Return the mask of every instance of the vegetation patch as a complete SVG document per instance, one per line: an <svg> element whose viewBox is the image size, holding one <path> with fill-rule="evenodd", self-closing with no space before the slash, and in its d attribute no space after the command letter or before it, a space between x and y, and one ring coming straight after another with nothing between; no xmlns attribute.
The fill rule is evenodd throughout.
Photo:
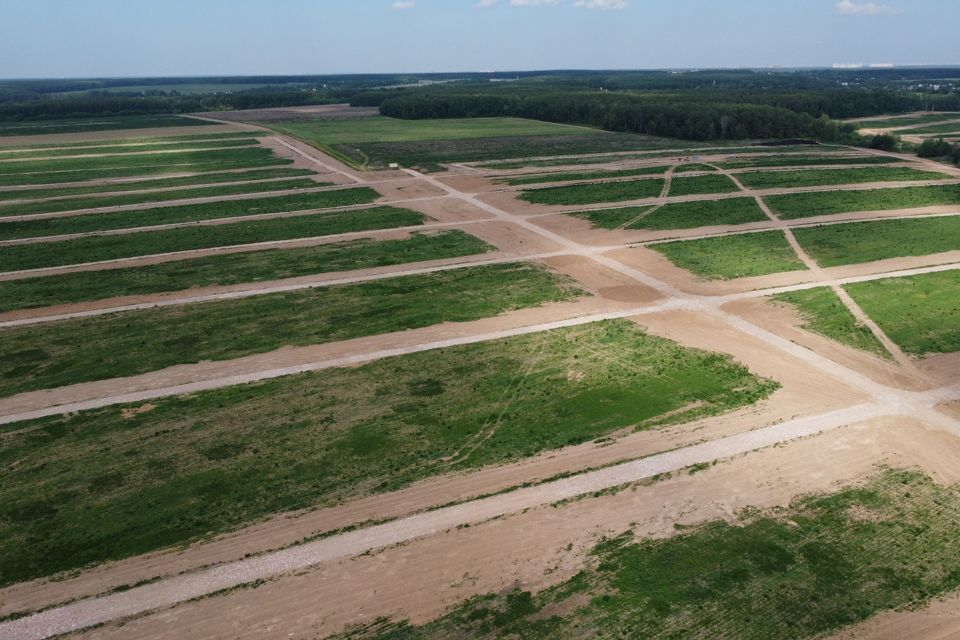
<svg viewBox="0 0 960 640"><path fill-rule="evenodd" d="M422 478L518 460L551 449L584 442L628 428L650 428L730 411L768 397L777 387L775 382L758 378L728 356L694 350L645 333L634 324L622 319L385 359L359 367L330 370L153 401L154 409L143 413L112 407L6 427L0 456L0 584L10 584L90 564L140 554L228 530L277 513L338 504L370 494L398 489ZM91 468L106 479L91 488ZM434 289L430 308L444 308Z"/></svg>
<svg viewBox="0 0 960 640"><path fill-rule="evenodd" d="M677 166L674 172L678 174L697 172L715 172L716 168L707 164L693 163L685 163Z"/></svg>
<svg viewBox="0 0 960 640"><path fill-rule="evenodd" d="M842 156L838 157L824 156L788 156L782 157L764 157L733 160L717 163L720 166L726 169L733 169L767 167L820 165L869 164L888 164L902 162L899 158L884 156Z"/></svg>
<svg viewBox="0 0 960 640"><path fill-rule="evenodd" d="M635 200L658 197L663 189L664 179L650 178L632 181L614 182L590 183L566 186L551 187L525 191L521 192L520 198L533 204L556 205L577 205Z"/></svg>
<svg viewBox="0 0 960 640"><path fill-rule="evenodd" d="M746 186L759 189L780 188L862 183L935 180L950 179L949 175L937 172L925 171L904 167L868 167L866 168L838 169L813 169L794 171L749 172L738 174L738 179Z"/></svg>
<svg viewBox="0 0 960 640"><path fill-rule="evenodd" d="M632 169L606 171L571 173L540 174L532 176L509 177L498 179L499 182L504 182L512 186L553 182L582 181L606 178L614 178L647 175L663 175L669 166L644 167Z"/></svg>
<svg viewBox="0 0 960 640"><path fill-rule="evenodd" d="M422 225L426 219L424 215L411 210L392 207L373 208L217 225L189 226L178 228L138 233L84 237L58 242L39 243L5 247L0 254L0 270L9 271L39 268L174 252L323 236L349 232Z"/></svg>
<svg viewBox="0 0 960 640"><path fill-rule="evenodd" d="M105 144L94 146L89 143L79 147L71 147L22 150L0 150L0 160L8 160L101 154L138 154L161 151L171 153L194 152L212 149L247 147L258 146L258 139L251 137L230 139L198 141L194 143L174 142L160 142L148 144L125 144L111 145Z"/></svg>
<svg viewBox="0 0 960 640"><path fill-rule="evenodd" d="M752 512L733 524L718 520L666 539L637 539L631 530L597 545L587 566L574 577L536 595L520 590L476 597L422 627L383 619L336 637L405 640L441 638L479 639L491 637L562 640L586 637L629 637L659 639L701 637L706 629L715 637L796 639L823 637L886 610L921 605L960 586L960 552L955 542L955 517L960 508L960 493L956 486L943 487L917 471L887 470L871 478L864 485L797 500L788 509Z"/></svg>
<svg viewBox="0 0 960 640"><path fill-rule="evenodd" d="M625 207L610 209L605 209L574 212L567 214L572 216L590 221L594 228L613 229L623 228L627 224L650 211L655 207L651 206L641 206L639 207Z"/></svg>
<svg viewBox="0 0 960 640"><path fill-rule="evenodd" d="M789 305L798 310L803 319L803 328L852 347L873 353L885 357L889 357L888 352L868 328L858 321L830 287L821 287L814 289L784 293L773 296L773 300Z"/></svg>
<svg viewBox="0 0 960 640"><path fill-rule="evenodd" d="M186 205L174 205L145 209L26 220L0 220L0 239L28 238L131 228L225 218L360 205L375 201L380 197L379 193L368 187L358 187L278 196L219 201ZM0 264L8 257L0 254Z"/></svg>
<svg viewBox="0 0 960 640"><path fill-rule="evenodd" d="M905 351L918 355L938 353L950 353L960 351L960 277L960 271L948 271L901 278L891 278L847 285L845 288L856 301L884 331L895 342Z"/></svg>
<svg viewBox="0 0 960 640"><path fill-rule="evenodd" d="M211 360L227 360L289 346L304 346L433 325L438 323L469 321L516 309L573 299L582 294L571 283L538 266L527 264L498 264L329 287L267 294L246 298L126 312L110 316L70 320L0 330L0 395L6 396L25 391L63 386L83 382L135 375L175 365Z"/></svg>
<svg viewBox="0 0 960 640"><path fill-rule="evenodd" d="M251 282L276 280L320 273L368 268L478 254L494 250L491 246L459 230L450 230L432 234L416 233L407 239L382 241L360 240L302 248L265 250L214 256L138 267L74 273L21 280L0 281L0 312L124 296L153 294L187 289L192 287L223 286Z"/></svg>
<svg viewBox="0 0 960 640"><path fill-rule="evenodd" d="M804 248L823 266L828 267L860 263L905 256L920 256L956 250L960 250L960 217L947 217L900 219L825 225L795 230L795 236Z"/></svg>
<svg viewBox="0 0 960 640"><path fill-rule="evenodd" d="M701 194L726 193L740 190L727 176L722 175L708 175L704 176L682 177L672 179L669 193L669 197Z"/></svg>
<svg viewBox="0 0 960 640"><path fill-rule="evenodd" d="M768 220L754 198L729 198L719 200L675 203L669 203L630 224L627 228L655 230L686 229L718 225L735 225Z"/></svg>
<svg viewBox="0 0 960 640"><path fill-rule="evenodd" d="M99 131L133 129L213 125L218 123L175 115L139 115L135 116L113 116L96 118L47 120L0 124L0 136L19 136L69 133L88 131Z"/></svg>
<svg viewBox="0 0 960 640"><path fill-rule="evenodd" d="M764 275L781 272L801 270L805 267L788 243L784 234L778 231L748 233L712 238L653 244L648 247L663 254L677 266L709 279L731 279Z"/></svg>
<svg viewBox="0 0 960 640"><path fill-rule="evenodd" d="M960 204L960 185L935 185L933 186L900 187L866 190L852 190L798 193L765 197L765 201L780 218L789 219L863 211L875 211L918 208L931 206Z"/></svg>

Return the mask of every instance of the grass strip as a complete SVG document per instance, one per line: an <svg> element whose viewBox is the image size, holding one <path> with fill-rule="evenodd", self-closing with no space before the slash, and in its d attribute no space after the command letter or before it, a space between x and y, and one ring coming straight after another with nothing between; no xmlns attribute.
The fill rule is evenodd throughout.
<svg viewBox="0 0 960 640"><path fill-rule="evenodd" d="M766 275L781 272L801 270L806 268L789 245L783 233L779 231L749 233L702 239L652 244L650 248L663 254L677 266L707 279L731 279Z"/></svg>
<svg viewBox="0 0 960 640"><path fill-rule="evenodd" d="M851 212L891 210L917 208L940 205L951 205L960 204L960 185L935 185L931 186L899 187L878 189L834 191L800 193L765 197L766 202L779 217L786 219L791 219Z"/></svg>
<svg viewBox="0 0 960 640"><path fill-rule="evenodd" d="M772 300L792 306L799 312L803 320L802 328L834 340L843 344L888 358L890 355L869 329L858 321L830 287L821 287L814 289L784 293L773 296Z"/></svg>
<svg viewBox="0 0 960 640"><path fill-rule="evenodd" d="M724 193L738 191L739 189L727 176L721 175L707 175L700 176L673 178L671 184L668 196L681 196L701 194Z"/></svg>
<svg viewBox="0 0 960 640"><path fill-rule="evenodd" d="M170 153L151 153L139 155L111 156L88 158L71 158L24 160L0 163L0 177L8 179L35 174L56 173L68 178L70 172L100 170L167 167L177 167L205 163L225 162L264 161L275 157L272 149L260 146L233 149L194 151L174 154Z"/></svg>
<svg viewBox="0 0 960 640"><path fill-rule="evenodd" d="M0 149L0 160L26 160L30 159L100 154L136 154L154 152L197 152L203 150L230 148L249 147L259 145L255 137L223 140L211 140L207 142L185 143L157 143L132 146L123 144L117 145L88 146L58 149L39 149L28 151L7 151Z"/></svg>
<svg viewBox="0 0 960 640"><path fill-rule="evenodd" d="M738 174L737 178L747 187L759 189L780 188L885 182L935 180L950 179L949 175L937 172L925 171L904 167L870 167L868 168L838 169L816 169L793 171L750 172Z"/></svg>
<svg viewBox="0 0 960 640"><path fill-rule="evenodd" d="M729 169L790 166L864 164L887 164L903 162L898 157L872 156L849 156L837 157L819 156L756 158L737 160L733 160L717 163L722 168Z"/></svg>
<svg viewBox="0 0 960 640"><path fill-rule="evenodd" d="M524 191L519 195L521 199L533 204L556 205L576 205L634 200L657 197L663 189L664 179L643 179L634 181L618 182L592 183L575 185L551 187Z"/></svg>
<svg viewBox="0 0 960 640"><path fill-rule="evenodd" d="M80 132L155 128L208 126L220 124L213 122L175 115L139 115L135 116L109 116L94 118L45 120L0 124L0 136L17 136L58 134Z"/></svg>
<svg viewBox="0 0 960 640"><path fill-rule="evenodd" d="M503 182L512 186L553 182L582 181L599 179L647 175L663 175L669 166L656 166L631 169L607 171L572 173L541 174L533 176L510 177L497 180Z"/></svg>

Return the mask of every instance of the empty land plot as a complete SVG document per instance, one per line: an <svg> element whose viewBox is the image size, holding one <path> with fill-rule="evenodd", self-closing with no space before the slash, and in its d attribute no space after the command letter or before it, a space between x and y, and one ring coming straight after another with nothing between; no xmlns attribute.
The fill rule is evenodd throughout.
<svg viewBox="0 0 960 640"><path fill-rule="evenodd" d="M778 231L749 233L713 238L651 244L650 248L662 253L676 265L707 279L731 279L764 275L806 269L788 243L784 234Z"/></svg>
<svg viewBox="0 0 960 640"><path fill-rule="evenodd" d="M740 190L727 176L721 175L706 175L704 176L681 177L672 179L669 193L669 197L701 194L726 193Z"/></svg>
<svg viewBox="0 0 960 640"><path fill-rule="evenodd" d="M665 180L657 178L648 178L629 181L593 183L553 187L523 191L520 195L521 199L533 204L556 205L578 205L652 198L659 196Z"/></svg>
<svg viewBox="0 0 960 640"><path fill-rule="evenodd" d="M533 176L526 176L499 178L497 182L503 182L512 186L553 182L583 181L607 178L614 178L647 175L655 175L664 174L668 168L667 164L662 166L646 167L632 169L574 173L541 174Z"/></svg>
<svg viewBox="0 0 960 640"><path fill-rule="evenodd" d="M885 357L889 357L887 351L866 326L860 324L834 291L827 287L779 294L771 298L777 302L787 304L798 310L803 319L803 328L850 346Z"/></svg>
<svg viewBox="0 0 960 640"><path fill-rule="evenodd" d="M843 156L839 157L823 156L795 156L760 158L730 160L717 163L721 167L725 169L755 168L764 167L822 165L867 164L889 164L903 162L898 158L882 156L866 155L862 156Z"/></svg>
<svg viewBox="0 0 960 640"><path fill-rule="evenodd" d="M834 169L812 169L793 171L780 170L741 173L736 176L747 187L759 189L797 187L885 182L940 180L950 179L950 175L938 172L925 171L904 167L870 167L868 168Z"/></svg>
<svg viewBox="0 0 960 640"><path fill-rule="evenodd" d="M169 191L153 191L130 194L106 194L80 198L26 202L0 205L0 222L4 217L47 213L63 212L171 201L187 199L262 193L333 186L333 183L324 183L315 181L309 178L295 178L259 183L241 183L225 185L209 186Z"/></svg>
<svg viewBox="0 0 960 640"><path fill-rule="evenodd" d="M949 123L913 128L898 133L905 135L911 135L942 134L955 133L960 132L960 120Z"/></svg>
<svg viewBox="0 0 960 640"><path fill-rule="evenodd" d="M670 203L654 210L651 206L587 211L570 214L591 221L594 227L610 229L622 228L656 230L685 229L717 225L734 225L767 220L767 218L754 199L745 197L718 200L681 203Z"/></svg>
<svg viewBox="0 0 960 640"><path fill-rule="evenodd" d="M24 270L176 252L323 236L353 232L422 225L427 218L423 214L406 209L382 206L371 208L312 214L287 218L247 221L218 225L192 226L128 234L83 237L56 242L36 243L4 247L0 253L0 271Z"/></svg>
<svg viewBox="0 0 960 640"><path fill-rule="evenodd" d="M475 320L510 310L576 298L581 293L573 284L537 265L517 263L483 266L353 284L262 295L247 298L120 313L113 315L0 330L0 396L85 382L135 375L176 365L211 360L227 360L290 346L305 346L451 322Z"/></svg>
<svg viewBox="0 0 960 640"><path fill-rule="evenodd" d="M11 151L19 151L50 150L66 148L78 149L105 146L116 146L126 148L135 148L139 146L154 144L213 142L251 138L264 137L264 131L236 131L223 133L208 133L178 136L144 137L130 136L122 138L110 138L73 142L51 142L40 144L9 146L0 147L3 153Z"/></svg>
<svg viewBox="0 0 960 640"><path fill-rule="evenodd" d="M699 351L647 334L629 321L613 321L385 359L359 367L330 370L154 401L147 411L116 407L4 427L5 444L0 453L0 526L0 583L7 584L179 544L282 512L336 504L374 493L398 489L424 477L504 463L627 429L644 429L726 412L767 397L778 385L757 377L728 356Z"/></svg>
<svg viewBox="0 0 960 640"><path fill-rule="evenodd" d="M905 256L921 256L956 250L960 250L960 216L887 220L828 225L796 229L795 234L800 243L820 265L827 267L855 264Z"/></svg>
<svg viewBox="0 0 960 640"><path fill-rule="evenodd" d="M55 149L39 149L4 151L0 151L0 160L17 160L31 158L47 158L67 156L95 155L106 154L138 154L156 152L178 153L187 152L194 152L207 149L238 148L256 146L260 142L255 138L247 137L233 139L201 141L193 143L180 142L143 144L139 145L109 145L74 147Z"/></svg>
<svg viewBox="0 0 960 640"><path fill-rule="evenodd" d="M653 209L653 206L642 206L638 207L624 207L609 209L583 211L565 214L591 221L593 228L614 229L618 229L623 227L640 216Z"/></svg>
<svg viewBox="0 0 960 640"><path fill-rule="evenodd" d="M63 198L85 195L145 190L173 189L188 186L300 177L315 175L314 171L307 169L278 168L233 172L214 172L175 178L160 178L104 184L99 184L71 187L24 189L0 191L0 201Z"/></svg>
<svg viewBox="0 0 960 640"><path fill-rule="evenodd" d="M435 233L416 233L407 239L382 241L356 240L304 248L278 249L230 254L136 267L77 273L0 282L0 312L96 300L114 297L155 294L185 290L194 287L222 286L299 277L320 273L353 270L480 254L494 250L491 246L459 230L449 230Z"/></svg>
<svg viewBox="0 0 960 640"><path fill-rule="evenodd" d="M715 167L709 165L696 163L686 163L678 165L675 169L675 173L682 174L682 173L701 172L712 172L716 171Z"/></svg>
<svg viewBox="0 0 960 640"><path fill-rule="evenodd" d="M904 127L918 125L926 125L947 120L960 119L960 112L938 112L915 116L904 116L884 118L878 119L852 122L861 128L889 128Z"/></svg>
<svg viewBox="0 0 960 640"><path fill-rule="evenodd" d="M15 136L57 134L80 132L173 127L187 127L213 125L218 123L175 115L145 115L141 116L111 116L96 118L50 120L0 124L0 136Z"/></svg>
<svg viewBox="0 0 960 640"><path fill-rule="evenodd" d="M16 239L133 228L255 215L301 211L367 204L379 199L380 194L367 187L360 187L266 197L219 201L196 204L159 206L155 208L25 220L0 221L0 239Z"/></svg>
<svg viewBox="0 0 960 640"><path fill-rule="evenodd" d="M891 278L847 285L846 290L895 343L907 352L918 355L937 353L951 353L960 351L960 271L948 271L901 278Z"/></svg>
<svg viewBox="0 0 960 640"><path fill-rule="evenodd" d="M701 637L705 628L724 638L819 638L885 610L917 605L956 589L960 555L955 540L955 520L960 507L958 487L940 485L918 471L886 470L870 477L861 484L832 493L803 497L784 509L745 512L733 524L720 520L678 530L673 537L640 540L632 530L600 542L588 555L590 559L577 575L535 595L518 589L475 597L419 628L402 621L376 620L335 638L421 640L455 638L466 640L495 637L531 640L562 640L589 637L628 637L665 639Z"/></svg>
<svg viewBox="0 0 960 640"><path fill-rule="evenodd" d="M875 211L919 208L931 206L960 204L960 185L934 185L932 186L900 187L878 189L813 192L779 195L765 197L765 201L778 216L785 219L794 219L815 216L864 211Z"/></svg>

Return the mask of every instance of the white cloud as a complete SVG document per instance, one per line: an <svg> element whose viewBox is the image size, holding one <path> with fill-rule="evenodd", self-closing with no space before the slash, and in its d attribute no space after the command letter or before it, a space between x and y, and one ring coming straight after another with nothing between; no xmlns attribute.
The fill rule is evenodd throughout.
<svg viewBox="0 0 960 640"><path fill-rule="evenodd" d="M626 0L576 0L574 6L588 9L609 10L621 10L625 8L627 4Z"/></svg>
<svg viewBox="0 0 960 640"><path fill-rule="evenodd" d="M498 4L499 0L479 0L475 6L477 8L488 8Z"/></svg>
<svg viewBox="0 0 960 640"><path fill-rule="evenodd" d="M510 0L510 6L550 6L558 4L559 0Z"/></svg>
<svg viewBox="0 0 960 640"><path fill-rule="evenodd" d="M838 13L845 15L876 15L885 14L890 15L902 13L895 7L889 5L879 4L872 2L857 3L852 0L840 0L836 6Z"/></svg>
<svg viewBox="0 0 960 640"><path fill-rule="evenodd" d="M412 0L396 0L391 6L392 9L397 10L405 10L410 9L415 7L415 2Z"/></svg>

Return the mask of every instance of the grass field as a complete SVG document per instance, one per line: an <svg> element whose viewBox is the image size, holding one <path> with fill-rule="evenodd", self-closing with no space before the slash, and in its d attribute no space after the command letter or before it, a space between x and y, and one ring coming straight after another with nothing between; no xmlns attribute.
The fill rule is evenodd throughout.
<svg viewBox="0 0 960 640"><path fill-rule="evenodd" d="M378 620L335 637L342 639L377 638L383 640L522 638L526 640L571 640L584 637L666 639L705 637L729 638L780 639L822 638L885 610L917 606L960 587L960 547L956 546L955 524L960 508L960 493L956 486L942 486L919 472L888 469L869 478L863 485L796 500L789 508L745 513L732 524L720 520L680 531L670 538L637 540L632 530L601 542L591 551L585 568L572 577L536 595L518 589L475 597L421 628L399 621Z"/></svg>
<svg viewBox="0 0 960 640"><path fill-rule="evenodd" d="M0 223L4 217L91 209L173 201L185 199L250 194L333 186L333 183L318 182L306 177L259 183L216 185L169 191L156 191L128 194L105 194L87 197L6 204L0 204Z"/></svg>
<svg viewBox="0 0 960 640"><path fill-rule="evenodd" d="M278 249L231 254L130 268L78 273L10 281L0 281L0 312L124 296L153 294L209 286L276 280L319 273L352 270L471 255L492 251L493 247L459 230L451 230L431 234L417 233L407 239L382 241L358 240L304 248Z"/></svg>
<svg viewBox="0 0 960 640"><path fill-rule="evenodd" d="M707 279L731 279L764 275L788 271L803 270L804 266L789 245L784 235L778 231L772 231L675 242L653 244L648 247L663 254L677 266Z"/></svg>
<svg viewBox="0 0 960 640"><path fill-rule="evenodd" d="M685 163L677 166L675 170L676 174L690 173L695 172L713 172L717 170L709 165L697 163Z"/></svg>
<svg viewBox="0 0 960 640"><path fill-rule="evenodd" d="M194 152L205 149L238 148L255 146L259 144L255 138L249 137L242 138L201 141L193 143L176 142L133 145L126 144L90 146L89 143L80 148L74 147L59 149L35 149L27 151L7 151L0 147L0 160L14 160L30 158L45 158L100 154L135 154L155 152L165 152L169 153Z"/></svg>
<svg viewBox="0 0 960 640"><path fill-rule="evenodd" d="M899 132L904 135L947 134L960 132L960 116L958 116L955 122L950 123L926 126L913 128Z"/></svg>
<svg viewBox="0 0 960 640"><path fill-rule="evenodd" d="M795 307L804 320L801 327L847 345L885 357L889 357L887 351L867 327L859 323L833 290L827 287L785 293L776 295L771 299Z"/></svg>
<svg viewBox="0 0 960 640"><path fill-rule="evenodd" d="M901 187L867 190L855 190L801 193L765 197L765 201L780 218L789 219L862 211L874 211L918 208L939 205L949 205L960 204L960 185L936 185L932 186Z"/></svg>
<svg viewBox="0 0 960 640"><path fill-rule="evenodd" d="M659 196L665 180L652 178L629 181L580 184L576 185L552 187L523 191L520 195L521 199L533 204L556 205L577 205L634 200L652 198Z"/></svg>
<svg viewBox="0 0 960 640"><path fill-rule="evenodd" d="M226 218L367 204L377 200L381 195L367 186L334 190L211 202L196 204L159 206L154 208L15 221L0 220L0 239L15 239L132 228Z"/></svg>
<svg viewBox="0 0 960 640"><path fill-rule="evenodd" d="M769 167L819 165L872 164L888 164L901 162L901 159L882 156L845 156L841 157L819 156L789 156L783 157L777 157L755 158L725 161L716 164L726 169L754 168Z"/></svg>
<svg viewBox="0 0 960 640"><path fill-rule="evenodd" d="M0 124L0 136L12 136L57 134L90 131L99 131L191 126L201 126L217 124L207 121L172 115L146 115L144 116L110 116L97 118L48 120Z"/></svg>
<svg viewBox="0 0 960 640"><path fill-rule="evenodd" d="M556 182L581 181L608 178L615 178L648 175L663 175L669 167L665 166L645 167L632 169L590 172L542 174L531 176L509 177L496 179L500 181L512 186Z"/></svg>
<svg viewBox="0 0 960 640"><path fill-rule="evenodd" d="M276 169L259 169L237 172L213 172L175 178L159 178L104 184L96 184L74 187L45 187L33 189L0 190L0 201L57 198L94 194L103 194L130 191L160 189L233 182L310 176L316 173L308 169L278 168Z"/></svg>
<svg viewBox="0 0 960 640"><path fill-rule="evenodd" d="M707 175L703 176L683 177L676 177L672 179L669 193L669 197L699 194L725 193L739 191L738 187L727 177L723 175Z"/></svg>
<svg viewBox="0 0 960 640"><path fill-rule="evenodd" d="M206 226L187 226L179 228L128 234L93 236L62 241L4 247L0 254L0 271L11 271L116 259L171 252L322 236L351 232L421 225L427 219L423 214L406 209L382 206L370 208L263 220L258 220Z"/></svg>
<svg viewBox="0 0 960 640"><path fill-rule="evenodd" d="M918 116L904 116L884 118L875 120L854 122L861 128L883 128L904 127L918 125L926 125L947 120L960 119L960 113L942 112L935 112Z"/></svg>
<svg viewBox="0 0 960 640"><path fill-rule="evenodd" d="M646 428L729 411L770 395L777 383L757 378L730 357L693 350L647 334L629 321L612 321L380 360L360 367L331 370L152 401L150 410L137 413L117 406L8 427L0 457L0 583L5 584L178 544L281 512L339 503L373 493L397 489L424 477L512 461L544 451L597 438L627 428ZM521 298L541 298L531 290Z"/></svg>
<svg viewBox="0 0 960 640"><path fill-rule="evenodd" d="M894 341L905 351L917 355L960 352L960 271L939 272L903 278L891 278L847 285L846 289L855 300L884 331Z"/></svg>
<svg viewBox="0 0 960 640"><path fill-rule="evenodd" d="M75 148L80 149L89 147L112 146L133 146L155 144L168 144L178 142L194 143L199 142L215 142L245 138L263 137L263 132L257 131L235 131L223 133L209 133L175 136L138 136L132 135L121 138L109 138L70 142L52 142L24 145L0 146L0 150L4 152L16 150L50 150L64 148Z"/></svg>
<svg viewBox="0 0 960 640"><path fill-rule="evenodd" d="M813 169L794 171L764 171L741 173L736 176L747 187L759 189L869 183L880 182L937 180L948 179L952 176L943 173L919 170L903 167L870 167L866 168L836 169Z"/></svg>
<svg viewBox="0 0 960 640"><path fill-rule="evenodd" d="M211 360L226 360L291 346L305 346L450 322L473 320L507 311L576 297L579 293L572 285L542 268L528 264L517 263L468 268L354 284L270 294L240 299L120 313L112 316L54 322L0 331L0 396L90 381L135 375L175 365Z"/></svg>
<svg viewBox="0 0 960 640"><path fill-rule="evenodd" d="M794 230L797 239L817 262L826 267L854 264L904 256L921 256L960 249L960 217L938 217L873 221L811 227Z"/></svg>
<svg viewBox="0 0 960 640"><path fill-rule="evenodd" d="M685 229L716 225L735 225L766 220L766 217L753 198L730 198L721 200L683 203L669 203L638 219L644 213L653 209L651 206L587 211L569 214L592 221L594 227L610 229L616 229L631 221L636 220L624 228L631 229L665 230L674 229Z"/></svg>

